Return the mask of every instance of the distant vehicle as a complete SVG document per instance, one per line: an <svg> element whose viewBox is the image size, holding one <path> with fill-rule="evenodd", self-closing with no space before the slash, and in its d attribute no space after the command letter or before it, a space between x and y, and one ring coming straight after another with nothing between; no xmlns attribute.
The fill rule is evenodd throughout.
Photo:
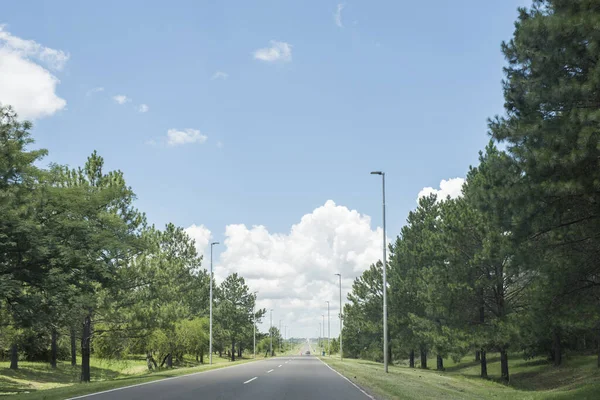
<svg viewBox="0 0 600 400"><path fill-rule="evenodd" d="M307 352L304 354L309 355L311 354L310 351L305 351Z"/></svg>

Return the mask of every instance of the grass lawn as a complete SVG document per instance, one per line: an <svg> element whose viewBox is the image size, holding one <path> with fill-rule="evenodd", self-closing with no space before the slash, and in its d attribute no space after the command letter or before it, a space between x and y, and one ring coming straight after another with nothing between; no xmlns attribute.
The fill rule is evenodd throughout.
<svg viewBox="0 0 600 400"><path fill-rule="evenodd" d="M459 365L449 362L444 373L431 370L412 369L406 366L389 366L389 374L383 373L383 364L362 360L346 359L342 361L333 357L320 357L324 362L378 398L385 399L423 399L428 398L451 399L477 399L486 398L515 400L520 399L600 399L600 370L596 367L597 356L576 356L566 359L563 367L555 368L544 360L538 359L525 361L516 357L509 361L509 371L511 375L510 385L506 385L498 381L500 368L499 356L488 355L488 372L491 379L485 380L479 378L479 363L464 359ZM435 366L435 358L427 363Z"/></svg>
<svg viewBox="0 0 600 400"><path fill-rule="evenodd" d="M68 362L59 362L56 370L51 369L49 364L37 362L19 362L19 369L15 371L9 369L9 362L0 362L0 396L19 394L19 398L28 399L64 399L75 396L171 377L230 366L252 361L252 359L244 359L234 362L213 355L213 366L189 361L182 367L151 372L147 370L145 358L137 357L125 360L113 360L91 359L91 370L92 382L85 384L79 383L80 365L73 367Z"/></svg>

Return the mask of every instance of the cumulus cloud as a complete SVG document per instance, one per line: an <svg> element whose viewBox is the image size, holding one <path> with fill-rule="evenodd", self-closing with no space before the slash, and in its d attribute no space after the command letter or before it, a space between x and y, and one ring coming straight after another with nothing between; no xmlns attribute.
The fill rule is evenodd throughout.
<svg viewBox="0 0 600 400"><path fill-rule="evenodd" d="M225 80L227 79L229 75L225 72L221 71L216 71L211 78L211 80L215 80L220 79Z"/></svg>
<svg viewBox="0 0 600 400"><path fill-rule="evenodd" d="M169 129L167 133L167 144L170 146L174 146L186 144L191 143L204 143L208 138L207 136L202 134L199 130L193 129L187 129L181 130L173 129Z"/></svg>
<svg viewBox="0 0 600 400"><path fill-rule="evenodd" d="M56 86L61 82L48 69L59 71L63 69L69 58L69 54L62 51L42 46L35 41L22 39L13 35L7 31L5 25L0 25L0 104L12 105L22 118L33 119L52 115L66 106L66 101L56 94Z"/></svg>
<svg viewBox="0 0 600 400"><path fill-rule="evenodd" d="M207 248L212 237L211 231L203 225L196 225L194 224L185 229L185 232L193 239L194 239L197 252L204 257L205 263L203 264L209 267L207 262L206 264L206 260L208 260L209 254L206 252L211 250Z"/></svg>
<svg viewBox="0 0 600 400"><path fill-rule="evenodd" d="M465 181L463 178L458 177L440 181L440 189L435 189L431 187L426 187L421 190L418 194L417 203L421 197L429 196L430 194L435 193L437 196L438 201L443 201L449 196L452 198L456 198L462 196L462 187Z"/></svg>
<svg viewBox="0 0 600 400"><path fill-rule="evenodd" d="M270 40L271 47L263 48L259 49L254 52L254 58L260 60L268 62L275 62L279 61L284 62L290 62L292 58L291 49L292 51L292 46L286 42L282 42Z"/></svg>
<svg viewBox="0 0 600 400"><path fill-rule="evenodd" d="M343 4L337 4L337 6L336 10L334 14L334 21L337 26L341 28L342 26L343 28L342 17L342 10L344 9L345 5Z"/></svg>
<svg viewBox="0 0 600 400"><path fill-rule="evenodd" d="M143 113L145 113L149 111L149 106L145 104L142 104L137 107L138 112Z"/></svg>
<svg viewBox="0 0 600 400"><path fill-rule="evenodd" d="M131 99L125 95L115 95L114 97L113 95L113 100L118 104L122 105L126 103L131 101Z"/></svg>
<svg viewBox="0 0 600 400"><path fill-rule="evenodd" d="M252 291L258 291L257 307L274 308L273 319L289 326L293 335L314 335L321 315L327 312L326 301L330 301L332 337L338 334L339 284L335 273L342 273L342 294L344 302L354 279L372 264L381 258L382 244L382 228L371 229L371 218L330 201L303 216L298 223L293 225L288 233L272 233L264 226L248 227L242 224L226 225L223 251L215 268L216 281L220 281L235 271L244 277ZM263 331L269 328L263 325Z"/></svg>

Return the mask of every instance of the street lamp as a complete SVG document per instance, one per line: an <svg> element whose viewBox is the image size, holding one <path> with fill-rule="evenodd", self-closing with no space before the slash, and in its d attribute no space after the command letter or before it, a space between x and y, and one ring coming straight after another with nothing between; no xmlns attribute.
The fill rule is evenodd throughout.
<svg viewBox="0 0 600 400"><path fill-rule="evenodd" d="M321 345L321 335L322 327L321 322L319 322L319 326L318 339L317 347L320 347Z"/></svg>
<svg viewBox="0 0 600 400"><path fill-rule="evenodd" d="M386 297L387 287L386 272L387 268L386 249L386 225L385 202L385 173L380 171L375 171L370 174L382 176L382 190L383 220L383 256L382 260L383 270L383 336L384 334L383 343L384 368L386 373L388 372L388 343L387 320L387 295Z"/></svg>
<svg viewBox="0 0 600 400"><path fill-rule="evenodd" d="M329 301L326 301L327 305L328 326L328 329L327 334L328 332L327 339L327 349L330 354L330 345L329 341L330 337L330 313L329 311L330 307Z"/></svg>
<svg viewBox="0 0 600 400"><path fill-rule="evenodd" d="M324 344L325 328L325 323L324 319L325 315L323 313L322 316L322 346L321 344L322 349L324 348Z"/></svg>
<svg viewBox="0 0 600 400"><path fill-rule="evenodd" d="M284 325L284 347L285 351L288 351L287 346L288 348L287 343L287 326Z"/></svg>
<svg viewBox="0 0 600 400"><path fill-rule="evenodd" d="M253 357L255 360L256 356L256 312L255 307L256 305L254 303L253 312Z"/></svg>
<svg viewBox="0 0 600 400"><path fill-rule="evenodd" d="M343 319L342 310L342 305L341 284L341 273L338 273L334 275L337 275L339 278L339 295L340 311L339 315L340 323L340 333L339 337L340 349L340 360L344 359L343 358L342 334L342 317Z"/></svg>
<svg viewBox="0 0 600 400"><path fill-rule="evenodd" d="M273 309L270 309L270 356L274 355L273 354L273 350L272 341L273 337L272 332L273 334L272 323L272 313Z"/></svg>
<svg viewBox="0 0 600 400"><path fill-rule="evenodd" d="M212 333L213 319L213 246L220 243L218 242L212 242L210 246L210 290L209 288L210 296L210 300L209 312L210 316L209 329L209 364L212 365L212 343L213 337Z"/></svg>

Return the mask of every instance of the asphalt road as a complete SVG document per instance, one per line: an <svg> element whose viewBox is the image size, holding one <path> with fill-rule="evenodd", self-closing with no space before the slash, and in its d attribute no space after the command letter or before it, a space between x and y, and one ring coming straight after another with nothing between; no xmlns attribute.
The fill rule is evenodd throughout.
<svg viewBox="0 0 600 400"><path fill-rule="evenodd" d="M140 385L82 396L76 398L96 400L155 399L195 399L244 400L249 399L272 400L296 400L305 399L318 400L325 399L364 400L372 398L314 356L298 355L290 357L277 357L263 361L258 361L220 369L148 383Z"/></svg>

